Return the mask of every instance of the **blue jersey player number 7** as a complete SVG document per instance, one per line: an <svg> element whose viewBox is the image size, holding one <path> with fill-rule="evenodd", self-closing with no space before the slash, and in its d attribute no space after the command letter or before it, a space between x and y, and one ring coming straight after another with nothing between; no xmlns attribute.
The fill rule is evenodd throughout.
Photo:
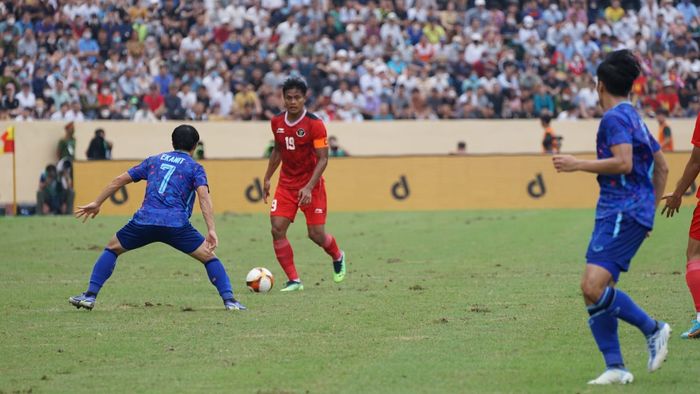
<svg viewBox="0 0 700 394"><path fill-rule="evenodd" d="M77 208L75 215L85 221L98 215L101 206L107 198L122 187L132 182L147 181L143 204L130 221L114 235L94 265L88 288L84 293L69 298L69 302L76 307L91 310L94 306L97 295L114 270L119 255L155 242L165 243L203 263L211 282L217 289L227 310L241 310L246 308L235 300L229 278L223 265L214 252L219 242L215 227L212 204L205 168L191 158L199 139L199 134L193 126L181 125L174 129L172 136L173 151L152 156L117 177L89 204ZM202 236L190 223L195 194L199 200L200 206L207 228L207 237Z"/></svg>

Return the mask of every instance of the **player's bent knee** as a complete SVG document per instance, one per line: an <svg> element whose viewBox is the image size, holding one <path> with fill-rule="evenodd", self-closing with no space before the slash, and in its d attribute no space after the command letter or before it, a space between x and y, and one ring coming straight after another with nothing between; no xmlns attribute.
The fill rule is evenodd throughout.
<svg viewBox="0 0 700 394"><path fill-rule="evenodd" d="M127 250L123 247L115 235L109 242L106 247L106 249L108 249L114 253L118 256L126 252Z"/></svg>
<svg viewBox="0 0 700 394"><path fill-rule="evenodd" d="M276 239L281 239L286 237L286 230L282 228L273 226L271 230L271 233L273 237L273 239L278 240Z"/></svg>
<svg viewBox="0 0 700 394"><path fill-rule="evenodd" d="M325 232L321 231L311 231L311 229L308 233L308 237L313 241L318 244L321 245L326 242L325 241Z"/></svg>
<svg viewBox="0 0 700 394"><path fill-rule="evenodd" d="M204 264L210 261L216 257L215 253L211 251L203 244L203 245L189 255L191 256L197 260Z"/></svg>
<svg viewBox="0 0 700 394"><path fill-rule="evenodd" d="M594 302L599 299L603 292L606 286L605 284L598 283L595 281L588 278L584 278L581 282L581 290L584 297Z"/></svg>

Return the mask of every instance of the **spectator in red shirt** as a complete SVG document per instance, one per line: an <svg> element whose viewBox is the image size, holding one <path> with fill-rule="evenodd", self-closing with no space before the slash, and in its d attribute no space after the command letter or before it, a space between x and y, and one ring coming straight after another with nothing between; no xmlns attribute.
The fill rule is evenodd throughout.
<svg viewBox="0 0 700 394"><path fill-rule="evenodd" d="M164 98L160 92L158 86L155 84L151 84L150 87L149 94L145 95L143 100L145 104L147 104L150 110L158 117L162 115L165 109L164 102Z"/></svg>
<svg viewBox="0 0 700 394"><path fill-rule="evenodd" d="M661 107L668 111L671 116L678 115L680 109L679 102L679 98L677 93L673 85L672 81L666 79L663 84L663 90L659 93L658 93L656 98L659 103Z"/></svg>
<svg viewBox="0 0 700 394"><path fill-rule="evenodd" d="M110 90L109 86L105 85L103 85L101 90L97 97L98 105L100 107L111 107L114 102L114 98Z"/></svg>

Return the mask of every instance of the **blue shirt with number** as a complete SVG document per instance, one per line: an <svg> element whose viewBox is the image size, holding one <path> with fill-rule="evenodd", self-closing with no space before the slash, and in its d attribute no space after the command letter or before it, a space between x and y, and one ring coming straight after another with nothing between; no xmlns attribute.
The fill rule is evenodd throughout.
<svg viewBox="0 0 700 394"><path fill-rule="evenodd" d="M196 189L201 186L208 186L206 174L202 166L193 160L189 154L179 151L173 151L149 157L138 165L131 168L128 172L134 182L146 179L147 185L144 200L141 207L135 214L132 220L137 224L146 225L155 225L169 227L181 227L187 225L193 209Z"/></svg>
<svg viewBox="0 0 700 394"><path fill-rule="evenodd" d="M600 188L600 195L596 210L596 218L603 218L622 213L628 214L640 224L650 229L653 227L656 204L654 188L652 181L654 166L654 154L661 148L653 137L633 106L628 102L623 102L606 112L601 120L597 136L597 159L604 159L614 157L610 147L620 144L631 144L633 151L633 167L631 173L610 175L600 174L597 178Z"/></svg>

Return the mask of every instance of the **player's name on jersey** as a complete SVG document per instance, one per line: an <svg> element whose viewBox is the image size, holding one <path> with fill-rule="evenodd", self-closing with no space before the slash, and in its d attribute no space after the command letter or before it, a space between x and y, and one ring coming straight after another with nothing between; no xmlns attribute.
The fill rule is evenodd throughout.
<svg viewBox="0 0 700 394"><path fill-rule="evenodd" d="M160 160L176 164L181 164L186 160L182 157L178 157L172 156L168 154L163 154L160 156Z"/></svg>

